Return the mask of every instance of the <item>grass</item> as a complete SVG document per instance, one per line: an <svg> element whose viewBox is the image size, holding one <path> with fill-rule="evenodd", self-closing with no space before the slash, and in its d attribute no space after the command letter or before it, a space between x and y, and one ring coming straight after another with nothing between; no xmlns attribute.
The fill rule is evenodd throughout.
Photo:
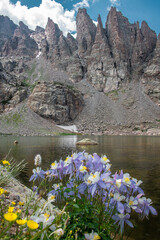
<svg viewBox="0 0 160 240"><path fill-rule="evenodd" d="M6 115L1 116L0 119L4 121L2 122L4 122L8 125L13 124L17 126L23 122L23 118L21 114L17 112L15 113L10 113Z"/></svg>
<svg viewBox="0 0 160 240"><path fill-rule="evenodd" d="M34 72L36 68L36 63L33 63L31 67L31 68L28 69L27 72L29 78L31 78L31 77Z"/></svg>
<svg viewBox="0 0 160 240"><path fill-rule="evenodd" d="M13 176L14 178L18 176L25 167L27 163L26 164L24 160L22 160L22 161L18 163L12 158L11 158L9 162L10 162L9 171L4 170L2 165L1 164L0 171L0 185L1 187L6 186L9 184ZM9 153L5 158L5 160L8 159L8 158Z"/></svg>
<svg viewBox="0 0 160 240"><path fill-rule="evenodd" d="M113 90L111 91L106 93L106 97L107 96L113 100L118 100L118 90Z"/></svg>
<svg viewBox="0 0 160 240"><path fill-rule="evenodd" d="M73 135L77 135L77 133L57 133L58 136L64 136Z"/></svg>

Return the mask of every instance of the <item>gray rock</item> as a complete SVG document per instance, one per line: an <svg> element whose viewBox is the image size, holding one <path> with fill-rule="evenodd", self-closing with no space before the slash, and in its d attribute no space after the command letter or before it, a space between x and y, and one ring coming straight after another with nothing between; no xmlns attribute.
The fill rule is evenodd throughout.
<svg viewBox="0 0 160 240"><path fill-rule="evenodd" d="M35 112L44 117L53 119L56 123L61 124L66 122L71 121L77 117L77 116L81 111L83 107L84 103L81 92L76 91L68 86L63 85L58 83L50 83L42 82L37 85L34 90L30 96L28 100L29 107Z"/></svg>

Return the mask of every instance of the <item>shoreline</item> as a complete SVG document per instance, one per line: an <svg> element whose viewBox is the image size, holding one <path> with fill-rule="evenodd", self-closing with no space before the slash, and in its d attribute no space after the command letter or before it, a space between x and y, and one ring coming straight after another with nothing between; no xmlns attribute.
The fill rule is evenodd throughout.
<svg viewBox="0 0 160 240"><path fill-rule="evenodd" d="M135 130L136 131L129 130L126 128L127 129L119 130L110 129L104 132L99 131L99 132L81 131L73 132L71 131L67 133L66 132L56 133L46 133L48 134L40 133L35 133L29 134L31 133L26 134L16 133L12 133L0 132L0 136L11 136L28 137L47 137L66 136L86 135L93 136L160 136L160 128L150 128L147 130L143 131L139 129Z"/></svg>

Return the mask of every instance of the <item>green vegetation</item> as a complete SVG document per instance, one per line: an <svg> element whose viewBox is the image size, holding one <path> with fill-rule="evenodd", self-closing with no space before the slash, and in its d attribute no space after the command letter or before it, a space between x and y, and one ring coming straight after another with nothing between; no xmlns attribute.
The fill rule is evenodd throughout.
<svg viewBox="0 0 160 240"><path fill-rule="evenodd" d="M141 129L138 127L134 127L133 131L139 131Z"/></svg>
<svg viewBox="0 0 160 240"><path fill-rule="evenodd" d="M60 132L55 134L58 136L65 136L72 135L76 135L78 134L73 132L69 133L63 133L65 132L61 133Z"/></svg>
<svg viewBox="0 0 160 240"><path fill-rule="evenodd" d="M113 90L108 92L107 91L106 96L113 95L117 95L118 97L118 90Z"/></svg>
<svg viewBox="0 0 160 240"><path fill-rule="evenodd" d="M7 159L9 158L9 154L4 158L6 159L1 160L0 163L0 186L3 187L8 185L11 180L12 177L17 177L24 168L25 168L26 164L24 160L19 163L17 163L15 159L11 158L10 158L9 162Z"/></svg>
<svg viewBox="0 0 160 240"><path fill-rule="evenodd" d="M30 79L32 75L35 71L36 67L36 63L34 62L31 67L31 68L28 69L27 72L29 79Z"/></svg>
<svg viewBox="0 0 160 240"><path fill-rule="evenodd" d="M9 113L5 115L1 116L0 115L0 119L4 122L9 125L11 124L15 124L13 125L17 126L21 123L23 122L23 118L21 114L17 112L15 113Z"/></svg>
<svg viewBox="0 0 160 240"><path fill-rule="evenodd" d="M106 93L106 97L107 96L113 100L118 100L118 90L113 90L111 91Z"/></svg>
<svg viewBox="0 0 160 240"><path fill-rule="evenodd" d="M21 83L21 86L26 87L30 87L30 83L26 80L28 79L24 79Z"/></svg>

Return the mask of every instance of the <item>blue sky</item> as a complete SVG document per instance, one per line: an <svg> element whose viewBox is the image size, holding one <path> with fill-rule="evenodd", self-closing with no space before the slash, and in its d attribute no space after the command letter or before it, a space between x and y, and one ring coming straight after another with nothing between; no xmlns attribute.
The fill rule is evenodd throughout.
<svg viewBox="0 0 160 240"><path fill-rule="evenodd" d="M21 20L25 23L33 30L37 24L45 28L47 22L47 18L50 17L55 22L56 22L64 33L65 35L68 31L73 33L75 30L75 19L78 7L86 7L88 13L95 22L99 13L102 19L103 25L105 24L109 9L112 6L116 6L118 10L122 12L122 14L128 18L131 23L138 21L141 23L144 19L147 22L151 29L153 29L158 35L160 32L160 0L18 0L0 0L0 14L9 16L16 24Z"/></svg>

